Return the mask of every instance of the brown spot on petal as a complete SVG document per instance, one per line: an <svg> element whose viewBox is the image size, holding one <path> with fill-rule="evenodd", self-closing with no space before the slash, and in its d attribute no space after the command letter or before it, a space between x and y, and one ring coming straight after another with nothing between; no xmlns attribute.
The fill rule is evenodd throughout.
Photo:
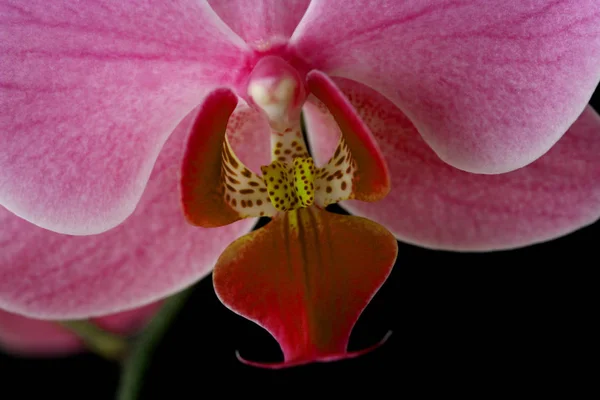
<svg viewBox="0 0 600 400"><path fill-rule="evenodd" d="M229 167L226 163L223 163L222 166L230 175L237 176L236 172L230 168Z"/></svg>
<svg viewBox="0 0 600 400"><path fill-rule="evenodd" d="M334 159L338 157L341 151L341 147L339 146L338 146L335 152L333 157Z"/></svg>
<svg viewBox="0 0 600 400"><path fill-rule="evenodd" d="M225 175L225 177L229 182L233 184L238 184L239 186L240 182L239 181L228 175Z"/></svg>

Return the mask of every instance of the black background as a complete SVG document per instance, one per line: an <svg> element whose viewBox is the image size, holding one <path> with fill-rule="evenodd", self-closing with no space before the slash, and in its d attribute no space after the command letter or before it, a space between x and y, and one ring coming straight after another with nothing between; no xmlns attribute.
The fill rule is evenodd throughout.
<svg viewBox="0 0 600 400"><path fill-rule="evenodd" d="M478 254L432 251L400 243L398 261L391 276L362 315L352 334L350 349L360 349L379 341L389 329L394 333L383 347L360 358L333 363L317 364L276 371L258 369L240 364L233 355L237 349L248 359L259 361L280 361L281 355L277 343L262 329L227 310L214 295L210 278L196 284L193 295L157 349L143 391L142 399L214 398L241 393L254 396L274 393L288 397L300 390L309 390L316 395L366 388L371 393L382 388L393 388L392 396L426 397L433 390L455 395L478 394L486 398L494 394L533 396L549 389L555 394L563 390L571 395L592 375L585 362L592 361L587 339L597 312L591 313L591 287L595 281L592 271L598 266L599 222L567 236L545 243L517 250ZM0 399L48 397L62 399L113 399L119 378L118 366L89 353L57 359L22 359L0 354ZM600 93L597 89L591 104L600 111Z"/></svg>

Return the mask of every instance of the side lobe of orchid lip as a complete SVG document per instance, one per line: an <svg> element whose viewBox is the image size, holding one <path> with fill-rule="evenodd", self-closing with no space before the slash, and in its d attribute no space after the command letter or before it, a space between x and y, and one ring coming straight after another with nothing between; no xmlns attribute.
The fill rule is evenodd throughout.
<svg viewBox="0 0 600 400"><path fill-rule="evenodd" d="M189 222L195 225L206 227L215 227L227 225L241 218L225 201L221 183L222 177L222 166L221 161L224 154L224 143L228 121L238 103L237 97L230 89L217 89L209 94L204 101L193 125L188 138L182 166L181 187L181 196L184 213Z"/></svg>
<svg viewBox="0 0 600 400"><path fill-rule="evenodd" d="M216 292L221 302L233 311L255 322L270 332L278 342L284 355L284 363L265 364L248 362L252 365L278 368L318 361L328 361L352 357L365 352L351 353L347 348L351 331L361 313L391 272L397 255L397 243L393 235L380 225L360 217L339 215L311 207L276 215L266 226L235 241L222 254L215 267L213 279Z"/></svg>
<svg viewBox="0 0 600 400"><path fill-rule="evenodd" d="M335 130L341 131L341 136L349 149L349 153L356 162L358 167L353 180L353 189L352 198L358 200L372 202L383 199L390 192L390 176L386 162L376 141L369 129L357 113L353 106L335 84L327 75L314 69L307 75L307 84L311 93L317 97L327 108L335 120L336 125Z"/></svg>
<svg viewBox="0 0 600 400"><path fill-rule="evenodd" d="M239 98L228 88L218 88L208 94L199 111L188 135L182 165L180 184L181 202L186 219L193 225L208 228L224 226L244 218L266 216L271 216L276 211L270 202L263 179L254 173L238 157L236 152L242 155L245 161L254 166L260 165L264 152L260 150L260 143L268 139L269 125L265 118L253 108L242 102L238 103Z"/></svg>

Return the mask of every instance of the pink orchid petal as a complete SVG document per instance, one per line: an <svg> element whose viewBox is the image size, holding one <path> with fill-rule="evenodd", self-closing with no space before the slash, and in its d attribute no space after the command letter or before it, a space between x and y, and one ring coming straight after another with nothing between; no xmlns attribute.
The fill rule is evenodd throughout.
<svg viewBox="0 0 600 400"><path fill-rule="evenodd" d="M33 319L10 313L0 310L0 348L11 353L28 356L52 356L63 355L78 352L84 349L84 344L78 337L67 329L62 327L55 322ZM151 318L160 306L161 302L155 302L143 307L120 313L90 320L101 328L111 332L123 335L129 335L137 333Z"/></svg>
<svg viewBox="0 0 600 400"><path fill-rule="evenodd" d="M307 9L310 0L207 0L210 5L229 27L248 43L257 47L269 46L275 42L283 42L290 37Z"/></svg>
<svg viewBox="0 0 600 400"><path fill-rule="evenodd" d="M87 236L72 236L57 234L35 226L0 208L0 290L0 308L31 317L47 319L67 319L86 318L113 313L147 304L176 292L207 275L224 249L239 236L249 231L254 222L251 218L219 229L204 229L188 225L181 208L178 187L184 142L189 128L195 117L193 112L180 124L163 148L147 186L135 211L124 223L104 234Z"/></svg>
<svg viewBox="0 0 600 400"><path fill-rule="evenodd" d="M337 83L376 137L385 156L391 173L392 189L389 195L379 203L346 202L342 205L354 214L364 216L384 225L401 240L430 248L477 251L514 248L548 240L571 232L597 220L600 216L600 118L589 106L558 143L546 154L527 167L506 174L494 175L471 174L451 167L438 158L422 139L407 117L390 102L374 91L354 82L336 78ZM336 141L339 134L331 116L326 115L316 106L309 104L305 106L307 129L318 159L326 157L325 153Z"/></svg>
<svg viewBox="0 0 600 400"><path fill-rule="evenodd" d="M198 104L208 88L237 80L245 44L225 26L207 4L193 0L153 1L131 0L113 0L75 5L70 1L33 1L4 1L0 3L0 128L0 204L21 217L38 225L61 233L78 234L99 233L115 226L131 214L142 193L157 156L165 140L185 115Z"/></svg>
<svg viewBox="0 0 600 400"><path fill-rule="evenodd" d="M411 120L425 140L444 161L458 168L472 172L489 173L507 172L531 163L547 151L564 133L583 110L600 78L600 4L597 0L465 1L382 1L314 0L290 41L297 51L313 66L333 76L341 76L369 85L394 102Z"/></svg>

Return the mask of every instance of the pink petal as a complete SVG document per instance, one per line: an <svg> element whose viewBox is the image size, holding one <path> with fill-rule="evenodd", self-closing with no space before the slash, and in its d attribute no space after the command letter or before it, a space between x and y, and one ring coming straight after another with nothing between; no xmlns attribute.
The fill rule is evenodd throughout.
<svg viewBox="0 0 600 400"><path fill-rule="evenodd" d="M426 141L443 160L458 168L472 172L491 173L507 172L531 163L547 151L564 133L583 110L600 78L600 4L597 0L465 1L370 1L327 0L312 2L291 41L300 55L317 68L331 75L346 77L371 86L395 103L411 120Z"/></svg>
<svg viewBox="0 0 600 400"><path fill-rule="evenodd" d="M215 11L231 29L248 43L257 47L269 46L274 43L286 41L292 34L307 9L310 0L208 0L208 2Z"/></svg>
<svg viewBox="0 0 600 400"><path fill-rule="evenodd" d="M195 114L190 114L180 125L163 148L145 191L135 211L124 223L104 234L87 236L72 236L57 234L35 226L0 208L0 290L0 308L31 317L52 319L83 318L113 313L147 304L176 292L207 275L221 253L231 242L251 228L254 220L248 219L219 229L204 229L190 226L184 218L179 199L178 182L184 141ZM251 155L239 149L247 158Z"/></svg>
<svg viewBox="0 0 600 400"><path fill-rule="evenodd" d="M149 1L140 0L93 2L75 5L70 1L33 1L3 1L0 5L0 128L0 204L16 214L38 225L61 233L80 234L99 233L115 226L132 213L143 191L157 156L167 137L186 114L199 103L208 88L238 79L245 44L221 22L207 4L193 0Z"/></svg>
<svg viewBox="0 0 600 400"><path fill-rule="evenodd" d="M342 205L353 213L364 216L384 225L401 240L430 248L477 251L514 248L552 239L592 223L600 217L600 118L589 106L560 141L546 154L527 167L506 174L494 175L471 174L454 168L441 161L422 139L413 125L393 104L372 90L350 81L336 78L336 83L348 97L378 140L389 166L392 182L392 191L384 200L377 203L347 202ZM327 116L314 105L306 105L305 110L308 132L318 160L327 157L322 154L335 143L339 134L331 116Z"/></svg>
<svg viewBox="0 0 600 400"><path fill-rule="evenodd" d="M77 336L59 325L56 322L32 319L0 310L0 347L9 352L28 356L39 355L53 356L67 354L83 350L84 346ZM125 335L137 333L150 319L158 309L161 303L157 302L140 308L120 313L94 319L91 321L101 328L114 333Z"/></svg>

